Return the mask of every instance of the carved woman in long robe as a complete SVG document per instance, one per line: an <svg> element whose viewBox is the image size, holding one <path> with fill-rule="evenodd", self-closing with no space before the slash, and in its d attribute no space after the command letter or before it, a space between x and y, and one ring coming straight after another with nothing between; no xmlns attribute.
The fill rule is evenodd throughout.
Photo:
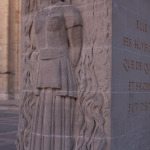
<svg viewBox="0 0 150 150"><path fill-rule="evenodd" d="M39 65L37 73L37 86L35 91L35 95L37 96L36 108L33 116L32 133L31 137L30 142L29 150L73 150L73 121L75 102L77 96L76 90L77 86L74 69L77 64L80 57L82 41L82 23L80 15L78 11L71 5L61 1L57 0L49 0L51 1L46 1L42 4L45 8L37 12L35 19L35 29L37 48L39 52Z"/></svg>

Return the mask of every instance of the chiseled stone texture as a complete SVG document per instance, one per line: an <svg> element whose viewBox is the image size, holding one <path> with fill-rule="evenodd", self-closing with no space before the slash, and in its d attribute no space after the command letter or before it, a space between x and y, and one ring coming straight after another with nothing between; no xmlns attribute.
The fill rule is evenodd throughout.
<svg viewBox="0 0 150 150"><path fill-rule="evenodd" d="M74 13L69 13L70 21L77 19L76 29L72 31L73 26L69 26L64 14L63 19L57 18L54 22L51 20L46 30L44 30L45 24L45 15L53 16L51 13L51 6L45 10L45 4L49 4L47 0L23 0L22 29L22 48L21 55L22 59L21 74L22 79L21 88L23 102L21 107L20 114L18 138L18 150L34 150L35 146L30 144L33 138L37 140L33 141L40 150L45 150L45 145L48 149L52 143L52 150L73 150L81 150L148 150L150 146L149 141L150 124L149 117L149 96L150 98L149 89L149 68L145 65L149 65L149 43L150 35L149 26L150 2L147 0L86 0L67 0L68 4L63 5L65 7L70 6ZM73 40L76 43L76 51L80 47L81 39L76 37L71 41L69 38L80 33L82 36L82 49L79 61L75 56L79 53L73 53L72 59L66 59L72 70L72 73L68 68L60 71L58 68L59 64L54 56L51 64L48 59L53 56L47 52L47 49L55 48L60 46L61 51L64 48L59 45L62 38L55 34L54 30L58 29L62 29L64 26L64 20L65 24L64 36L64 45L71 44ZM66 77L65 84L68 79L76 79L75 84L69 84L71 89L77 87L77 95L67 93L70 89L69 88L58 96L58 92L55 88L63 88L59 85L60 81L56 80L55 84L50 83L55 79L59 78L59 76ZM82 31L75 32L79 26L82 26ZM56 38L51 41L53 36L49 33L50 29ZM51 89L48 94L48 89L42 90L47 85ZM65 64L61 57L61 68ZM140 61L142 69L136 66ZM39 6L36 2L42 2L46 2ZM45 53L39 53L39 49L43 49ZM53 70L45 70L53 65ZM44 48L43 44L47 42L48 47ZM36 132L35 123L40 131ZM39 146L43 140L43 149ZM57 8L62 9L62 5L58 5ZM41 8L44 16L41 18ZM38 35L41 30L43 31L41 36ZM70 140L73 135L74 143ZM134 41L141 41L138 45ZM49 133L42 136L41 129L43 133ZM81 14L82 24L79 20ZM51 104L56 104L48 109ZM49 74L50 80L48 80L47 74ZM42 68L39 69L39 62ZM57 140L54 143L54 136ZM73 62L78 65L73 66ZM67 75L63 76L64 71ZM64 131L68 132L65 136ZM147 27L143 28L146 23ZM50 38L45 37L47 34ZM41 19L38 23L37 19ZM148 43L145 47L144 43ZM63 12L58 12L59 15ZM42 127L42 122L45 127ZM74 112L75 107L75 113L67 113ZM48 119L49 123L45 120ZM79 14L75 12L79 11ZM69 33L69 27L71 28ZM140 46L143 41L143 45ZM39 106L39 100L41 103Z"/></svg>
<svg viewBox="0 0 150 150"><path fill-rule="evenodd" d="M81 59L76 72L78 75L80 83L80 90L78 91L83 91L83 97L85 96L84 100L82 100L82 97L78 99L79 108L84 112L85 116L83 118L79 118L84 122L79 124L80 128L83 127L79 136L84 136L85 140L83 145L87 144L90 148L87 149L95 150L104 149L110 150L110 134L111 128L110 124L111 98L111 55L112 43L111 45L112 37L112 0L85 0L87 1L79 0L72 0L72 4L76 6L80 11L82 16L83 22L83 45ZM96 147L91 147L94 145L94 138L98 138L95 141L99 143L99 146L95 144ZM95 121L95 125L99 127L93 127L93 121ZM91 105L96 105L97 108L92 108ZM85 128L86 132L82 134L82 130ZM97 134L93 132L94 128L98 132ZM105 138L106 137L107 144L105 148L105 145ZM98 113L96 109L100 109ZM87 101L88 97L91 100ZM98 118L95 118L97 114ZM101 132L99 129L100 126ZM90 139L90 142L87 140ZM86 92L84 91L86 88ZM79 141L81 140L79 137ZM84 149L84 145L82 148Z"/></svg>
<svg viewBox="0 0 150 150"><path fill-rule="evenodd" d="M45 127L42 132L47 134L43 134L44 139L51 137L51 143L45 140L43 146L49 147L49 144L54 144L55 150L70 150L74 148L76 150L82 150L86 149L91 150L110 150L110 109L111 87L111 40L112 36L111 27L111 19L112 11L111 0L89 0L85 1L81 0L67 0L68 4L62 5L63 9L67 9L68 5L73 5L69 6L72 10L65 17L71 17L69 22L66 26L68 43L64 43L64 45L70 44L74 45L73 42L78 42L73 49L77 51L80 46L81 36L83 37L82 44L82 49L80 58L78 63L78 53L74 52L72 56L73 60L69 59L67 64L79 64L76 66L70 65L70 67L75 69L75 71L71 72L68 67L67 71L61 69L61 73L65 72L70 81L75 78L77 86L77 98L72 92L72 96L66 94L62 97L60 96L52 103L55 103L57 107L52 107L48 110L48 106L51 105L51 99L50 97L53 92L51 89L49 94L47 90L43 91L39 88L42 88L46 85L50 86L52 80L60 75L63 77L63 74L59 74L59 70L53 66L52 75L48 72L46 70L46 64L43 64L39 61L43 60L48 61L49 54L42 56L38 49L44 48L42 44L48 40L50 40L48 44L52 41L45 37L44 31L40 37L38 34L41 29L45 24L42 24L45 18L41 16L41 22L36 22L38 18L37 11L40 15L41 8L42 9L48 1L45 0L45 4L40 5L40 7L36 4L41 0L22 0L22 38L21 61L21 98L23 102L21 106L20 113L18 139L17 144L18 150L32 150L36 147L32 143L32 139L36 139L34 143L41 145L40 144L42 137L38 142L36 136L41 137L41 132L35 132L36 130L34 124L38 126L42 123L42 109L46 108L44 113L48 112L43 118ZM75 20L74 28L73 32L70 28L74 26L70 26L75 17L79 21L77 11L81 14L82 22ZM44 79L44 74L39 74L38 70L42 71L39 67L39 62L47 74L49 74L49 79L48 78L46 73ZM48 124L46 121L46 117L50 119L47 120L57 124L49 124L53 127L49 135L51 127L47 128ZM58 40L58 47L60 37L55 39L48 48L55 45L55 40ZM59 138L57 144L53 142L54 137ZM79 28L76 32L77 26L82 26L82 34ZM75 84L70 84L69 88L75 88ZM71 138L72 134L74 137L74 142L72 145ZM49 10L43 9L43 14L46 14ZM67 145L60 147L61 143L65 143L66 140ZM53 59L54 64L50 64L49 66L56 65L55 58ZM65 127L67 132L66 136L63 132ZM65 25L60 20L61 28ZM62 104L66 97L67 99L66 104ZM38 88L40 89L37 89L37 79L39 79ZM74 35L74 40L68 39ZM75 125L70 124L73 120ZM36 42L39 37L41 41ZM64 64L64 60L62 60L62 67ZM76 110L74 100L76 99L76 106ZM76 113L67 113L70 112L74 112L74 108ZM39 150L46 150L39 147ZM63 39L67 38L66 37L65 33ZM53 26L54 30L57 26ZM52 113L52 118L49 117ZM74 130L73 133L68 133ZM50 81L45 82L46 79ZM37 104L41 101L40 105ZM52 27L47 30L51 30ZM69 34L68 31L72 31ZM80 34L78 38L76 36ZM75 117L75 120L71 119ZM47 69L49 69L48 64ZM45 103L43 102L45 98ZM35 29L36 26L37 32ZM57 92L52 95L56 94Z"/></svg>

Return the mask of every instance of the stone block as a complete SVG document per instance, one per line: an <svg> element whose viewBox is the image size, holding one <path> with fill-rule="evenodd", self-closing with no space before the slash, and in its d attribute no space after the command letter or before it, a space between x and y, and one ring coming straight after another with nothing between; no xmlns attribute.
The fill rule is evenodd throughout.
<svg viewBox="0 0 150 150"><path fill-rule="evenodd" d="M26 149L31 150L64 150L149 150L150 126L149 118L150 116L150 76L150 45L149 41L150 37L150 29L149 12L150 2L146 0L89 0L85 1L81 0L72 0L68 3L57 0L40 0L32 0L31 2L24 0L22 4L23 8L22 19L22 49L21 54L22 58L21 65L21 87L22 103L20 113L20 125L17 144L18 150Z"/></svg>

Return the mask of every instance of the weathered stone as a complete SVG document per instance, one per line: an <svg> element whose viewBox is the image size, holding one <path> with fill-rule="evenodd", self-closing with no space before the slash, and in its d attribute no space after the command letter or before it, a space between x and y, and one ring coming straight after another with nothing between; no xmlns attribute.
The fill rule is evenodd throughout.
<svg viewBox="0 0 150 150"><path fill-rule="evenodd" d="M146 134L150 131L149 121L150 113L149 115L150 107L149 102L150 90L149 85L150 80L149 75L149 70L150 58L149 60L150 52L150 44L149 40L150 36L150 31L149 24L150 26L149 17L150 17L149 12L150 2L145 0L134 1L113 0L113 25L112 52L112 96L111 105L112 103L111 122L112 146L112 150L146 150L150 148L149 139L150 139L150 135Z"/></svg>
<svg viewBox="0 0 150 150"><path fill-rule="evenodd" d="M24 41L22 45L22 90L22 94L23 102L21 106L20 119L20 126L18 136L18 150L23 150L28 149L33 150L44 149L42 150L51 149L56 150L61 148L65 150L73 149L74 145L73 140L73 129L75 102L77 98L77 79L75 75L75 69L79 61L82 45L82 20L80 14L76 8L65 2L54 0L50 1L45 0L41 1L36 1L36 10L34 13L30 8L30 4L25 0L24 7L25 5L23 20L23 37Z"/></svg>
<svg viewBox="0 0 150 150"><path fill-rule="evenodd" d="M30 9L31 6L28 0L24 0L23 3L22 26L22 51L21 84L22 98L23 102L21 106L20 115L20 119L17 146L19 150L32 150L36 149L43 150L49 149L56 150L86 149L99 150L110 149L110 143L106 136L110 137L110 87L111 71L110 67L111 61L111 1L105 1L101 2L97 1L89 1L89 5L83 1L68 1L68 3L55 0L51 1L43 0L44 1L36 0L31 7L35 9ZM100 6L103 10L99 10ZM99 59L102 63L98 63ZM105 14L101 12L106 12Z"/></svg>
<svg viewBox="0 0 150 150"><path fill-rule="evenodd" d="M23 101L20 112L20 119L18 137L18 150L109 150L145 150L149 149L149 109L149 92L150 88L149 77L149 63L149 40L150 36L149 27L149 11L150 3L146 0L131 1L117 0L67 0L68 3L57 0L38 0L32 1L32 5L26 0L23 1L22 28L22 47L21 88Z"/></svg>

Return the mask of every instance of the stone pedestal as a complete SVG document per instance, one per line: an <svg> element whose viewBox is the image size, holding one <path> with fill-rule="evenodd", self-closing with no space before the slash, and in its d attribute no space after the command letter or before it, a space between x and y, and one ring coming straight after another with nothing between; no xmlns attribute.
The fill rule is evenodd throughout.
<svg viewBox="0 0 150 150"><path fill-rule="evenodd" d="M36 89L37 83L37 71L39 59L39 51L36 45L37 36L34 30L35 26L40 30L42 24L35 24L37 13L43 9L43 14L46 13L46 7L51 5L43 7L49 1L45 1L44 5L39 5L44 1L33 0L31 1L23 0L22 27L22 55L21 78L22 98L23 102L20 114L20 125L18 137L18 150L34 150L35 145L30 146L35 135L39 135L39 137L55 137L60 138L58 143L52 141L46 144L47 148L51 143L56 150L70 150L70 144L72 150L131 150L148 150L150 147L150 123L149 119L150 115L150 92L150 45L149 41L150 37L150 23L149 19L150 9L150 3L146 0L90 0L72 0L63 7L72 6L78 10L82 19L82 47L81 55L78 63L74 68L74 73L77 85L77 90L76 105L68 103L65 107L58 102L59 98L55 101L59 106L60 109L52 109L51 113L54 120L50 127L45 126L42 132L33 132L33 124L39 110L37 106L37 96L40 92ZM64 126L62 126L64 117L62 112L62 108L70 112L69 118L73 115L73 120L74 124L70 124L67 118L65 127L68 127L73 134L69 134L74 138L74 143L70 142L68 149L64 145L60 146L61 141L65 141L67 136L63 132ZM51 103L46 97L45 102L41 104L47 108L46 104ZM39 146L39 150L47 150L44 143L43 149ZM50 133L49 129L53 129L52 134L46 134L45 131ZM67 13L71 20L74 15ZM55 68L49 70L54 73ZM71 32L71 36L77 32ZM57 116L53 116L54 110ZM43 76L43 82L46 80ZM50 81L55 78L49 78ZM56 121L56 127L53 125ZM41 122L40 118L37 122ZM55 133L55 128L58 129ZM62 122L58 120L63 120Z"/></svg>
<svg viewBox="0 0 150 150"><path fill-rule="evenodd" d="M111 132L112 142L111 144L112 150L146 150L150 149L150 124L149 120L150 114L150 23L149 19L150 15L150 2L145 0L133 1L114 0L112 7L112 45L112 85L111 112Z"/></svg>

